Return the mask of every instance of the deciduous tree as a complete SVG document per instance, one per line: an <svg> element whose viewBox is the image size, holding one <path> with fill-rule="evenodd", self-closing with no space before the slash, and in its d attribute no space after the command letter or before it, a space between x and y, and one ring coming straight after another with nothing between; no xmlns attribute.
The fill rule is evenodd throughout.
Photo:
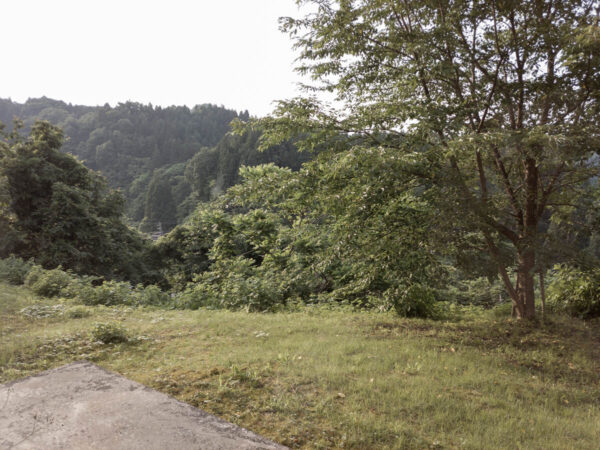
<svg viewBox="0 0 600 450"><path fill-rule="evenodd" d="M0 134L0 252L0 258L13 254L25 258L31 258L48 269L59 265L77 272L138 281L143 281L145 269L142 258L146 245L141 237L123 223L124 200L120 192L108 190L104 179L98 174L88 169L74 157L60 151L63 139L62 131L47 122L36 122L28 137L20 135L18 125L13 132Z"/></svg>
<svg viewBox="0 0 600 450"><path fill-rule="evenodd" d="M593 155L600 149L600 51L599 2L594 0L480 0L299 0L300 4L312 5L314 11L300 19L284 18L281 28L290 33L301 53L298 70L314 80L308 91L323 91L335 94L334 106L325 105L310 95L280 103L273 116L260 123L269 131L264 138L264 146L304 133L303 147L338 144L340 134L370 145L396 151L398 156L415 164L405 166L399 176L421 181L424 191L439 210L440 230L445 229L447 242L461 232L477 233L511 297L517 317L535 317L534 275L539 269L539 255L545 241L543 222L550 220L555 213L567 214L576 203L579 186L598 171Z"/></svg>

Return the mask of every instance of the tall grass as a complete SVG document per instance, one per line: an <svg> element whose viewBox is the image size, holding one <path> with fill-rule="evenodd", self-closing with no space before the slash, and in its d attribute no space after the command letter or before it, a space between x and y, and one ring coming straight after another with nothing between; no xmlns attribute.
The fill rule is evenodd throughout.
<svg viewBox="0 0 600 450"><path fill-rule="evenodd" d="M78 314L67 314L72 306L63 300L64 312L38 318L19 312L28 306L57 304L58 300L40 300L24 289L0 284L0 383L79 359L87 359L294 448L531 448L535 449L596 448L600 437L600 323L550 315L540 327L494 317L494 312L472 311L469 320L433 321L397 318L394 314L303 308L296 312L265 314L205 310L187 311L127 307L78 306ZM93 339L92 332L96 322L118 324L131 337L127 342L103 344Z"/></svg>

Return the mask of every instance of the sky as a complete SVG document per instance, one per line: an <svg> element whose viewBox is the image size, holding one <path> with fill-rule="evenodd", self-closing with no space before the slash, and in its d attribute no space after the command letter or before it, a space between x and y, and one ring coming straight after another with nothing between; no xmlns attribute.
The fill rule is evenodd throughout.
<svg viewBox="0 0 600 450"><path fill-rule="evenodd" d="M3 3L0 30L2 69L0 73L0 97L19 102L32 98L44 96L75 104L100 105L131 101L163 106L211 103L241 111L248 110L252 115L263 116L272 110L274 100L289 98L298 94L297 85L300 78L293 70L295 55L290 38L279 31L278 18L282 16L301 16L294 0L12 0Z"/></svg>

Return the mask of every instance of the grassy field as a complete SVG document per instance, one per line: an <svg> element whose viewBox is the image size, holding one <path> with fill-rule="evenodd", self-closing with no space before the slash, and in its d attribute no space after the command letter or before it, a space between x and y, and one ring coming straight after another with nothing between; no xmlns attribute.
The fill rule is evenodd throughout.
<svg viewBox="0 0 600 450"><path fill-rule="evenodd" d="M532 327L491 312L471 313L464 320L434 321L402 319L388 313L364 313L319 309L273 314L252 314L221 311L180 311L76 306L36 297L24 289L0 284L0 384L72 361L86 359L286 445L301 448L523 448L532 449L597 448L600 437L600 324L549 316L542 326ZM131 338L128 343L102 344L90 338L95 322L115 322L124 326Z"/></svg>

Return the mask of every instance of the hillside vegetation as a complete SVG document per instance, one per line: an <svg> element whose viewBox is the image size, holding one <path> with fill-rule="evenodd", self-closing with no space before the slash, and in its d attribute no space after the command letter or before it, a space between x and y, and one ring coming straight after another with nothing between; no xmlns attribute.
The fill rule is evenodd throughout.
<svg viewBox="0 0 600 450"><path fill-rule="evenodd" d="M208 201L236 183L238 170L241 165L254 165L271 162L297 170L308 155L299 155L294 146L287 142L264 153L257 152L257 142L260 132L250 133L243 136L228 136L231 120L247 121L250 117L247 111L239 113L221 106L206 104L193 107L177 106L163 108L131 102L121 103L114 107L107 105L97 107L74 105L44 97L28 100L23 104L0 98L0 122L9 127L15 118L23 120L26 132L38 121L46 121L62 129L65 136L62 151L74 155L90 169L101 172L112 189L122 189L126 202L126 213L135 225L146 219L142 226L143 231L155 231L160 223L165 232L183 221L199 201Z"/></svg>

